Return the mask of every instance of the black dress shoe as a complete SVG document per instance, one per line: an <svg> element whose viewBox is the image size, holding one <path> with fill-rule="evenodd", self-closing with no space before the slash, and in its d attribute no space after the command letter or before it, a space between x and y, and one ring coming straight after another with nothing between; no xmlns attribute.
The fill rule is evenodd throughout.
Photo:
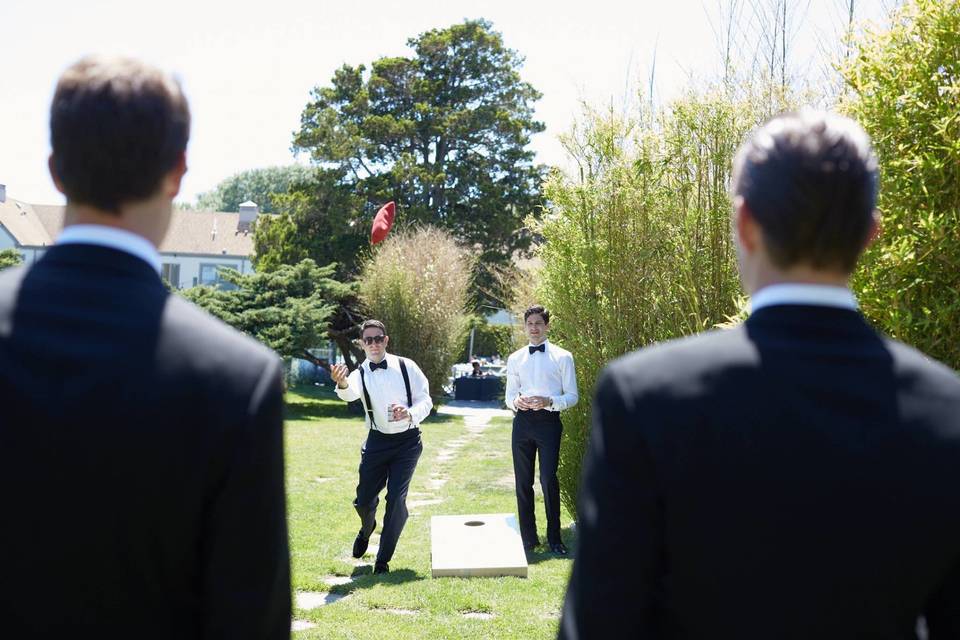
<svg viewBox="0 0 960 640"><path fill-rule="evenodd" d="M361 558L367 550L369 543L369 537L364 537L362 529L358 534L353 543L352 556L355 558Z"/></svg>
<svg viewBox="0 0 960 640"><path fill-rule="evenodd" d="M384 562L376 562L373 573L375 574L385 574L389 572L389 567L388 563Z"/></svg>
<svg viewBox="0 0 960 640"><path fill-rule="evenodd" d="M550 548L551 552L560 555L568 555L568 550L565 545L561 542L562 543L558 543L550 544Z"/></svg>
<svg viewBox="0 0 960 640"><path fill-rule="evenodd" d="M373 526L369 533L364 533L363 528L359 531L353 545L352 554L353 558L361 558L367 550L369 543L369 539L376 527L376 521L374 520Z"/></svg>

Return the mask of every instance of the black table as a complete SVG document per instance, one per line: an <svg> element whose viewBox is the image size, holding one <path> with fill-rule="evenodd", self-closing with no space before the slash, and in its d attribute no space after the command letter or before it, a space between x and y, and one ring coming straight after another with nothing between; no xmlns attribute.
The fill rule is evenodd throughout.
<svg viewBox="0 0 960 640"><path fill-rule="evenodd" d="M464 376L454 380L455 396L455 400L470 400L485 401L496 400L502 395L503 385L500 377L494 376Z"/></svg>

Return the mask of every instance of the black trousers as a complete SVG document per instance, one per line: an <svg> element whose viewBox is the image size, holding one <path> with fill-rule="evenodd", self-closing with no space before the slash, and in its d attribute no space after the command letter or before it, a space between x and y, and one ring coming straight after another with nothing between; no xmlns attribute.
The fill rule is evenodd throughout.
<svg viewBox="0 0 960 640"><path fill-rule="evenodd" d="M354 506L361 520L361 528L368 537L373 532L380 491L386 486L386 507L376 561L385 563L391 560L408 515L405 502L410 482L423 449L419 429L415 428L396 434L387 434L371 429L361 452L361 460L359 468L359 479Z"/></svg>
<svg viewBox="0 0 960 640"><path fill-rule="evenodd" d="M560 528L560 495L557 474L562 428L562 424L558 412L541 410L537 411L518 411L513 422L512 449L519 522L522 540L525 547L538 544L533 486L534 478L535 456L539 454L540 482L545 504L548 544L561 543Z"/></svg>

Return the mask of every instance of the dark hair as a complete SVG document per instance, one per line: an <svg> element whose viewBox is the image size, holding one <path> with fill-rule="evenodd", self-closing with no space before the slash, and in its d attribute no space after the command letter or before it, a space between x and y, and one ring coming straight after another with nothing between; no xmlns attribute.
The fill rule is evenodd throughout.
<svg viewBox="0 0 960 640"><path fill-rule="evenodd" d="M806 110L776 116L753 133L741 147L734 161L732 187L733 195L742 197L761 229L772 261L777 267L786 268L802 262L821 269L839 269L847 273L852 272L869 234L877 194L877 161L871 150L869 138L862 128L852 120L835 114Z"/></svg>
<svg viewBox="0 0 960 640"><path fill-rule="evenodd" d="M524 322L532 315L540 315L543 319L545 324L549 324L550 319L550 315L549 311L545 309L542 305L534 305L527 308L524 313Z"/></svg>
<svg viewBox="0 0 960 640"><path fill-rule="evenodd" d="M51 105L50 120L53 169L69 201L93 206L106 212L119 213L121 205L145 199L156 193L164 176L176 166L185 150L189 136L190 116L187 102L178 83L169 75L135 60L124 58L86 57L68 68L59 79Z"/></svg>
<svg viewBox="0 0 960 640"><path fill-rule="evenodd" d="M364 331L368 328L379 328L385 336L387 334L384 323L378 320L374 319L368 319L362 323L361 328L361 337Z"/></svg>

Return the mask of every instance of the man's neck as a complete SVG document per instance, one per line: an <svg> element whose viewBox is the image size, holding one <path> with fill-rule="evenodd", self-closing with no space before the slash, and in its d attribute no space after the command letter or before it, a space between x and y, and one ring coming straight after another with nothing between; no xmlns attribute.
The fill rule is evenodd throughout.
<svg viewBox="0 0 960 640"><path fill-rule="evenodd" d="M64 223L65 227L76 225L94 225L117 229L129 232L144 238L155 247L159 246L168 227L170 212L165 212L151 201L122 207L120 211L116 213L106 211L87 205L72 203L68 203L65 210Z"/></svg>
<svg viewBox="0 0 960 640"><path fill-rule="evenodd" d="M805 284L822 285L849 288L849 275L831 271L816 270L806 266L798 266L785 270L771 270L754 274L754 277L747 288L750 295L754 295L763 288L780 284Z"/></svg>
<svg viewBox="0 0 960 640"><path fill-rule="evenodd" d="M533 346L538 346L544 343L548 340L547 339L546 337L543 337L538 340L530 339L529 344Z"/></svg>
<svg viewBox="0 0 960 640"><path fill-rule="evenodd" d="M367 356L368 361L374 364L378 364L382 361L387 358L387 352L385 352L378 357Z"/></svg>

